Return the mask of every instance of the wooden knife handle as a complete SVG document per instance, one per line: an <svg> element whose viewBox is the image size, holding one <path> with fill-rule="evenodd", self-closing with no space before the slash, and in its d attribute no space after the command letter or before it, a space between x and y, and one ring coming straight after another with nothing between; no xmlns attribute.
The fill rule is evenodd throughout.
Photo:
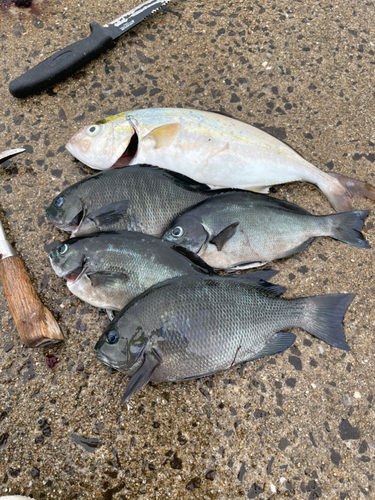
<svg viewBox="0 0 375 500"><path fill-rule="evenodd" d="M30 347L38 347L56 343L62 341L64 338L59 326L51 313L40 301L28 276L21 260L18 256L11 256L0 260L0 278L2 282L6 299L18 332L24 344Z"/></svg>

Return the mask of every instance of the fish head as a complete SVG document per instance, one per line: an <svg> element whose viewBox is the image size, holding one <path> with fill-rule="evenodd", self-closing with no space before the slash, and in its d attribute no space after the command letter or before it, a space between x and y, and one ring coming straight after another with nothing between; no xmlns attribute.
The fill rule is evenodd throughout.
<svg viewBox="0 0 375 500"><path fill-rule="evenodd" d="M87 259L83 241L76 239L71 239L64 242L58 242L54 248L49 252L49 257L51 265L57 275L64 278L69 284L79 280L88 268L88 259Z"/></svg>
<svg viewBox="0 0 375 500"><path fill-rule="evenodd" d="M80 225L84 216L84 205L74 189L68 188L55 197L55 198L47 209L46 214L47 219L58 228L65 231L75 231Z"/></svg>
<svg viewBox="0 0 375 500"><path fill-rule="evenodd" d="M209 239L209 235L203 223L197 217L190 214L186 214L176 219L170 226L161 239L169 241L178 246L181 246L196 254L198 254L202 247Z"/></svg>
<svg viewBox="0 0 375 500"><path fill-rule="evenodd" d="M143 362L144 352L148 343L148 338L137 317L131 314L126 314L128 306L113 319L104 332L95 346L96 356L99 360L108 366L125 373L130 374L134 373Z"/></svg>
<svg viewBox="0 0 375 500"><path fill-rule="evenodd" d="M93 169L104 170L121 166L129 165L136 155L138 150L138 134L135 127L130 120L126 119L125 114L119 114L96 122L81 129L70 139L66 145L68 151L79 160Z"/></svg>

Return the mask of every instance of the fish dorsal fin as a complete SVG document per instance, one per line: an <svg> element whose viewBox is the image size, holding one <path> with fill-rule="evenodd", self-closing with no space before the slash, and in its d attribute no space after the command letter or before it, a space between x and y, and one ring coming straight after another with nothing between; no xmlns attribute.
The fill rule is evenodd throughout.
<svg viewBox="0 0 375 500"><path fill-rule="evenodd" d="M143 362L139 369L131 376L130 380L127 385L123 396L121 401L121 405L128 400L142 389L149 381L155 369L162 363L162 359L158 352L154 348L150 351L145 353Z"/></svg>
<svg viewBox="0 0 375 500"><path fill-rule="evenodd" d="M155 149L159 149L169 147L172 143L181 125L177 123L172 123L157 127L147 134L144 138L152 138L155 142Z"/></svg>
<svg viewBox="0 0 375 500"><path fill-rule="evenodd" d="M192 262L192 266L199 272L206 274L213 274L211 275L217 274L211 266L210 266L201 259L198 255L183 247L182 247L176 245L172 246L173 250L186 257Z"/></svg>
<svg viewBox="0 0 375 500"><path fill-rule="evenodd" d="M129 206L130 202L129 200L123 200L121 201L112 203L98 209L89 214L88 218L94 222L99 229L105 226L111 225L116 223L120 221L127 211Z"/></svg>
<svg viewBox="0 0 375 500"><path fill-rule="evenodd" d="M169 170L155 166L147 164L135 164L128 167L122 167L128 169L133 167L138 169L139 168L143 168L156 171L173 181L178 185L195 192L204 192L209 196L213 196L219 192L212 189L207 185L194 180L180 173ZM231 189L227 191L232 191Z"/></svg>
<svg viewBox="0 0 375 500"><path fill-rule="evenodd" d="M265 277L270 278L269 273L274 271L259 271L257 272L253 272L236 275L231 275L230 278L233 278L239 281L249 283L249 281L255 285L253 286L257 286L261 288L270 295L275 296L280 296L287 291L285 287L266 281ZM262 273L264 273L264 278L262 277Z"/></svg>
<svg viewBox="0 0 375 500"><path fill-rule="evenodd" d="M303 208L290 202L273 197L267 196L261 192L256 192L257 188L255 190L252 188L248 190L215 190L213 193L213 199L221 196L234 197L234 200L238 200L241 202L261 202L262 206L266 207L303 215L313 215Z"/></svg>
<svg viewBox="0 0 375 500"><path fill-rule="evenodd" d="M282 210L293 212L297 214L306 215L311 215L311 213L301 207L298 206L294 204L284 200L280 200L275 198L273 198L273 200L277 200L277 204L279 209Z"/></svg>
<svg viewBox="0 0 375 500"><path fill-rule="evenodd" d="M228 226L220 232L220 233L210 240L210 244L211 243L215 244L218 250L221 251L226 242L230 240L229 239L233 237L237 230L239 223L240 222L236 222Z"/></svg>
<svg viewBox="0 0 375 500"><path fill-rule="evenodd" d="M275 270L260 270L258 271L253 271L250 273L235 276L248 276L252 278L254 280L262 280L266 281L270 279L279 273L279 271Z"/></svg>

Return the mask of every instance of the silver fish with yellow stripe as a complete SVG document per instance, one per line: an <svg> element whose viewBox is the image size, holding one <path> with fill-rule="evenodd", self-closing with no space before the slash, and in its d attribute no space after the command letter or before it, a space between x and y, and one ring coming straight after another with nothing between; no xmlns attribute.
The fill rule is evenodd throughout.
<svg viewBox="0 0 375 500"><path fill-rule="evenodd" d="M190 109L168 108L156 108L130 111L113 116L84 127L71 138L66 146L70 153L87 165L95 169L103 170L120 166L145 163L181 173L199 182L204 183L213 188L235 188L267 193L269 186L298 181L308 182L317 185L337 211L351 211L353 207L351 199L355 197L375 199L375 188L369 184L334 173L325 173L304 159L291 148L279 140L257 128L233 118L216 113Z"/></svg>

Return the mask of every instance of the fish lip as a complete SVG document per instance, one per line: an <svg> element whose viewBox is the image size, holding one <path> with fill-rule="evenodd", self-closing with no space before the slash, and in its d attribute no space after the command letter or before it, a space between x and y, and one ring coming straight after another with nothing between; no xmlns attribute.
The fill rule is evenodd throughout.
<svg viewBox="0 0 375 500"><path fill-rule="evenodd" d="M112 367L112 365L108 358L100 352L97 351L96 358L101 362L107 366L108 366Z"/></svg>

